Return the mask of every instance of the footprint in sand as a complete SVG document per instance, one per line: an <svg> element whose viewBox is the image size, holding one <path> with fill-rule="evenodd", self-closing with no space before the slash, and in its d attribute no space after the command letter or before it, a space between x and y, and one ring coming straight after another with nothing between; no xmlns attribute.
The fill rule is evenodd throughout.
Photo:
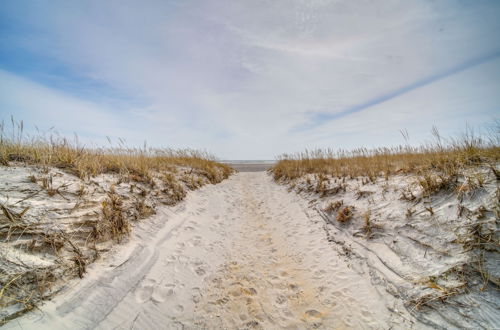
<svg viewBox="0 0 500 330"><path fill-rule="evenodd" d="M199 265L201 266L198 266L194 268L194 272L199 276L204 276L207 272L204 266L203 265Z"/></svg>
<svg viewBox="0 0 500 330"><path fill-rule="evenodd" d="M326 272L325 270L318 270L314 272L314 277L312 278L317 279L321 279L325 276Z"/></svg>
<svg viewBox="0 0 500 330"><path fill-rule="evenodd" d="M202 241L202 237L200 236L194 236L188 243L189 245L194 247L199 246L201 246L203 244Z"/></svg>
<svg viewBox="0 0 500 330"><path fill-rule="evenodd" d="M368 320L370 320L371 319L373 314L369 311L364 309L361 309L361 314L363 319Z"/></svg>
<svg viewBox="0 0 500 330"><path fill-rule="evenodd" d="M141 286L136 289L135 294L135 298L138 303L143 303L149 300L154 290L154 287L156 283L156 281L147 279L142 284L141 282Z"/></svg>
<svg viewBox="0 0 500 330"><path fill-rule="evenodd" d="M308 310L305 313L307 316L317 318L321 317L321 313L319 311L312 309Z"/></svg>
<svg viewBox="0 0 500 330"><path fill-rule="evenodd" d="M201 299L201 292L200 288L196 287L195 287L191 289L191 297L193 302L195 303L199 303Z"/></svg>
<svg viewBox="0 0 500 330"><path fill-rule="evenodd" d="M301 291L300 290L300 289L299 285L294 283L290 283L288 286L289 289L295 292Z"/></svg>
<svg viewBox="0 0 500 330"><path fill-rule="evenodd" d="M286 303L287 299L287 297L283 295L278 295L275 300L275 301L278 305L282 305L282 304Z"/></svg>
<svg viewBox="0 0 500 330"><path fill-rule="evenodd" d="M170 297L174 295L175 291L174 292L175 285L173 284L167 284L160 287L156 288L152 294L151 299L156 302L163 302L169 298Z"/></svg>

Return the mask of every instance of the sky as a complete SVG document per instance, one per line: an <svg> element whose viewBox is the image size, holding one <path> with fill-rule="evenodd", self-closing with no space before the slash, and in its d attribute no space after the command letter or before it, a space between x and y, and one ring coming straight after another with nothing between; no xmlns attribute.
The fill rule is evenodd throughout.
<svg viewBox="0 0 500 330"><path fill-rule="evenodd" d="M411 143L417 144L431 138L430 129L435 125L444 136L459 134L467 126L484 127L500 117L500 1L432 0L280 0L128 1L6 0L0 2L0 120L23 120L26 128L46 130L53 126L63 136L77 135L87 145L108 145L107 136L115 143L121 137L131 146L148 145L154 147L191 148L209 151L221 159L272 159L281 154L317 148L343 148L390 146L404 143L400 130L408 130Z"/></svg>

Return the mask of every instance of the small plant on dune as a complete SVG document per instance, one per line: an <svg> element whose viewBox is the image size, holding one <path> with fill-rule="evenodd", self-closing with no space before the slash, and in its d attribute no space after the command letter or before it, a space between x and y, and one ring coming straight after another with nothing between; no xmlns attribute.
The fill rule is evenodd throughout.
<svg viewBox="0 0 500 330"><path fill-rule="evenodd" d="M370 211L366 211L363 216L364 220L364 225L362 228L366 236L366 237L370 238L372 233L372 224L370 219L371 215L371 213Z"/></svg>
<svg viewBox="0 0 500 330"><path fill-rule="evenodd" d="M382 228L380 224L375 224L371 219L371 211L369 210L363 214L364 222L364 226L363 224L362 230L365 234L366 238L370 239L371 238L373 237L373 231L379 229L379 230Z"/></svg>
<svg viewBox="0 0 500 330"><path fill-rule="evenodd" d="M316 182L315 193L319 194L323 197L326 195L327 187L328 182L329 184L329 180L327 176L321 173L320 173L316 175Z"/></svg>
<svg viewBox="0 0 500 330"><path fill-rule="evenodd" d="M336 211L343 205L343 201L341 199L340 201L336 201L329 203L329 205L323 210L328 214L332 214Z"/></svg>
<svg viewBox="0 0 500 330"><path fill-rule="evenodd" d="M201 178L196 178L195 176L188 174L184 174L180 179L186 186L188 189L193 190L194 190L203 185L203 180L202 182Z"/></svg>
<svg viewBox="0 0 500 330"><path fill-rule="evenodd" d="M154 208L147 204L145 199L143 198L137 198L134 204L134 207L137 213L136 216L136 220L146 218L154 214L155 212Z"/></svg>
<svg viewBox="0 0 500 330"><path fill-rule="evenodd" d="M76 271L79 277L80 278L84 278L83 277L86 272L86 267L89 261L87 257L85 257L80 248L71 241L68 237L64 236L63 237L70 246L74 255L72 259L75 265Z"/></svg>
<svg viewBox="0 0 500 330"><path fill-rule="evenodd" d="M162 180L165 187L160 191L167 196L167 200L166 204L174 204L178 202L184 198L187 194L183 186L179 184L175 176L170 173L163 174Z"/></svg>
<svg viewBox="0 0 500 330"><path fill-rule="evenodd" d="M108 199L102 202L102 217L103 221L99 222L98 225L97 231L99 238L110 238L120 243L122 239L130 233L130 225L124 214L122 207L123 203L122 198L112 190L112 191L108 193Z"/></svg>
<svg viewBox="0 0 500 330"><path fill-rule="evenodd" d="M339 222L344 223L350 220L352 220L351 219L353 215L353 206L345 206L337 212L336 220Z"/></svg>
<svg viewBox="0 0 500 330"><path fill-rule="evenodd" d="M57 193L56 189L54 189L53 184L53 180L52 175L50 175L47 177L42 178L41 183L42 181L42 186L45 190L46 189L48 195L52 197L53 196Z"/></svg>

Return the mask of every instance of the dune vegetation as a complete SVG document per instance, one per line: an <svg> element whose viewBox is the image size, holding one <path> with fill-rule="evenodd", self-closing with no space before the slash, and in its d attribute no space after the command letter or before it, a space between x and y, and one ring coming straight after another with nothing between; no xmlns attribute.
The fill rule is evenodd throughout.
<svg viewBox="0 0 500 330"><path fill-rule="evenodd" d="M431 173L439 173L441 181L454 177L462 170L467 167L481 164L490 166L495 171L493 166L500 158L500 123L486 135L476 135L473 130L469 129L458 138L443 138L435 127L432 131L435 141L417 146L412 146L408 144L389 148L385 147L372 149L362 148L351 150L340 150L326 149L308 150L294 154L287 154L281 155L272 170L273 175L276 180L293 180L308 174L327 175L340 178L347 177L364 177L372 181L379 177L388 177L395 174L407 174L411 173L421 175L428 179ZM407 132L402 131L403 136L408 137ZM429 182L429 188L432 188L433 183Z"/></svg>
<svg viewBox="0 0 500 330"><path fill-rule="evenodd" d="M77 137L72 141L55 133L50 135L42 134L33 136L25 135L23 121L16 122L11 118L10 133L5 123L0 123L0 164L6 166L11 162L48 167L56 167L72 173L83 179L106 173L116 173L134 177L141 180L150 180L152 171L170 171L177 166L186 166L202 173L212 183L220 182L219 173L225 178L232 172L231 168L215 161L215 157L206 152L188 149L184 150L145 148L127 148L123 140L119 140L119 146L105 148L101 147L89 148L81 145Z"/></svg>
<svg viewBox="0 0 500 330"><path fill-rule="evenodd" d="M31 136L25 134L23 122L16 122L12 119L10 125L1 124L0 130L0 324L34 307L41 301L56 293L68 279L85 276L87 266L115 244L127 240L135 221L154 215L160 205L174 205L183 199L189 190L194 190L206 184L215 184L229 177L234 171L229 167L216 161L209 153L192 150L156 149L146 148L127 148L121 140L119 147L86 147L80 144L77 138L71 141L54 133Z"/></svg>
<svg viewBox="0 0 500 330"><path fill-rule="evenodd" d="M474 302L487 311L499 308L495 300L500 282L500 272L497 261L500 251L500 237L498 229L500 214L500 126L497 122L495 127L484 134L475 133L470 129L457 138L444 138L433 128L434 141L420 146L403 145L398 147L369 149L361 148L352 151L316 150L281 156L270 172L274 179L309 200L311 207L317 210L327 224L325 228L330 241L334 242L339 254L351 263L355 260L364 266L374 282L384 277L388 292L405 299L411 312L426 311L417 315L438 327L441 313L445 313L471 327L478 327L485 319L467 317ZM383 269L396 276L395 280L378 272ZM452 302L443 307L445 301ZM402 136L409 137L405 131Z"/></svg>

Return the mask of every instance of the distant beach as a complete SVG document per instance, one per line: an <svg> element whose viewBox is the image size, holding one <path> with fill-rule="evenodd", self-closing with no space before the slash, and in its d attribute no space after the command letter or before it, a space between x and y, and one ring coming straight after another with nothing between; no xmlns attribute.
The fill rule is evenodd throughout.
<svg viewBox="0 0 500 330"><path fill-rule="evenodd" d="M228 165L240 172L255 172L266 171L273 166L276 162L275 160L224 160L220 162Z"/></svg>

